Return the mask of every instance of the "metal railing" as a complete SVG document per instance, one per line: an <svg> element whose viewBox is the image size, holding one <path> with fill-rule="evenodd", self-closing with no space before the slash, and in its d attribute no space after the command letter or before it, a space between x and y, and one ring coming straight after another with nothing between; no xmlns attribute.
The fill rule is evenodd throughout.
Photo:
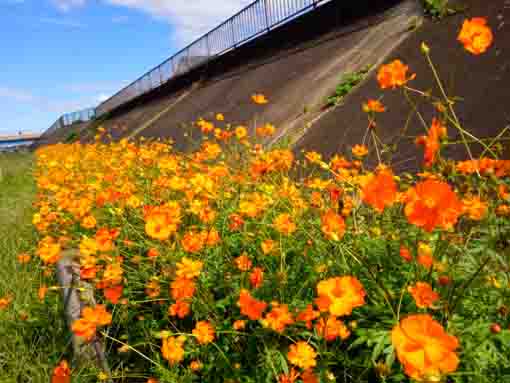
<svg viewBox="0 0 510 383"><path fill-rule="evenodd" d="M96 108L89 108L70 113L65 114L58 118L44 134L50 134L61 128L67 127L76 123L85 122L92 120L96 117Z"/></svg>
<svg viewBox="0 0 510 383"><path fill-rule="evenodd" d="M174 78L186 73L199 66L204 64L221 55L259 36L268 32L272 29L331 0L257 0L248 6L162 63L139 78L99 105L96 109L96 115L101 116L130 101L159 87Z"/></svg>

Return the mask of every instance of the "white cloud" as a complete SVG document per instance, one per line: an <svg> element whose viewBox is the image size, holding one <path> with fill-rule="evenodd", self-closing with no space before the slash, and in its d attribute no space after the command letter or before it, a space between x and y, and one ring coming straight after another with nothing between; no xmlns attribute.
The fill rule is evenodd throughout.
<svg viewBox="0 0 510 383"><path fill-rule="evenodd" d="M110 4L139 10L149 14L155 18L169 22L174 27L175 33L173 37L177 44L181 45L186 45L201 35L205 33L244 7L252 2L252 0L142 0L104 0Z"/></svg>
<svg viewBox="0 0 510 383"><path fill-rule="evenodd" d="M144 12L157 19L165 21L172 25L174 31L173 40L179 45L184 46L208 31L244 7L250 4L253 0L102 0L103 2L111 5L133 9ZM60 10L66 12L84 6L88 0L51 0L54 5ZM112 22L117 23L127 22L127 16L118 16L112 18Z"/></svg>
<svg viewBox="0 0 510 383"><path fill-rule="evenodd" d="M97 102L98 104L103 102L109 99L111 97L103 93L97 96Z"/></svg>
<svg viewBox="0 0 510 383"><path fill-rule="evenodd" d="M51 0L52 3L60 10L66 12L71 10L74 8L76 8L84 6L86 2L86 0Z"/></svg>

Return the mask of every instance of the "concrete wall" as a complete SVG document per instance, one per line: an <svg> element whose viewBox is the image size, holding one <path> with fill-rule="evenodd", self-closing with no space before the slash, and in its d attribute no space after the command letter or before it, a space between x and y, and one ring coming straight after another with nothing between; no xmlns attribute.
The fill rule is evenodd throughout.
<svg viewBox="0 0 510 383"><path fill-rule="evenodd" d="M416 0L360 0L355 2L349 1L334 1L241 47L198 69L118 109L104 121L103 125L114 138L141 135L148 137L173 137L178 144L184 143L183 134L198 117L210 118L219 112L225 113L228 122L250 125L263 122L272 122L284 133L289 129L301 129L313 115L322 109L325 100L334 90L344 73L358 70L369 64L376 64L409 35L409 28L421 14ZM256 92L264 93L272 102L263 108L253 106L249 97ZM84 141L90 140L94 134L84 129L81 134Z"/></svg>

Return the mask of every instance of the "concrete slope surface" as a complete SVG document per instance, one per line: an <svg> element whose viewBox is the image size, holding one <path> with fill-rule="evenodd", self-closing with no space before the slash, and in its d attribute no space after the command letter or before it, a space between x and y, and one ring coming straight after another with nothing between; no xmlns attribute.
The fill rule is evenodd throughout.
<svg viewBox="0 0 510 383"><path fill-rule="evenodd" d="M235 124L253 125L253 123L271 122L280 130L287 130L304 124L306 120L303 115L305 110L314 111L322 107L326 98L333 93L343 74L359 70L368 65L375 64L390 52L408 35L410 25L419 13L419 9L414 1L406 1L388 9L383 8L372 14L345 20L345 25L338 27L338 21L331 21L332 15L341 20L334 12L329 12L325 9L306 25L304 21L294 27L314 28L317 22L321 22L320 16L327 19L327 23L336 24L335 28L327 33L310 39L305 38L297 44L282 48L278 51L271 51L270 55L258 54L239 67L227 73L204 80L204 83L140 134L147 137L173 137L178 144L182 131L183 125L188 125L199 117L211 118L218 112L224 113L228 121ZM256 92L262 92L272 101L266 106L261 108L251 104L250 95Z"/></svg>
<svg viewBox="0 0 510 383"><path fill-rule="evenodd" d="M510 124L510 105L508 93L510 86L510 0L463 0L466 11L447 18L439 22L428 20L393 51L387 61L400 58L418 76L409 85L417 89L425 90L432 89L435 96L440 94L434 83L433 74L420 50L420 44L425 41L431 49L431 57L439 71L449 95L458 97L455 108L463 126L479 138L493 137ZM379 115L377 121L377 133L388 144L395 144L394 166L399 170L413 170L421 167L423 151L414 144L414 136L425 134L424 127L415 116L409 122L411 108L399 90L380 90L374 72L368 80L347 97L343 104L325 115L304 134L295 147L296 154L308 150L316 150L328 156L338 153L349 151L354 144L361 143L367 129L367 117L360 107L368 98L379 99L387 106L387 111ZM474 56L464 50L456 38L464 19L478 16L487 17L494 34L494 44L487 52L479 56ZM429 104L421 102L419 97L413 97L426 122L430 124L436 112ZM461 160L468 156L463 144L448 146L447 154ZM448 133L452 142L459 141L459 134L451 127ZM474 154L480 154L480 146L473 145ZM375 151L371 150L372 159L375 163ZM408 131L402 132L408 121Z"/></svg>
<svg viewBox="0 0 510 383"><path fill-rule="evenodd" d="M69 126L60 128L50 134L44 133L40 138L33 146L36 147L55 144L60 142L65 142L69 140L75 140L85 134L89 125L89 122L82 122L80 123L76 123Z"/></svg>
<svg viewBox="0 0 510 383"><path fill-rule="evenodd" d="M268 121L277 126L282 135L292 131L302 129L310 118L324 107L326 98L332 94L344 74L377 64L411 33L413 27L421 19L421 8L417 0L360 0L355 2L333 1L310 13L259 38L252 41L209 64L154 92L119 109L106 118L102 124L114 139L136 136L173 138L178 146L184 143L183 135L199 117L212 118L217 113L224 113L230 123L252 126ZM264 107L255 106L250 99L250 95L257 92L264 93L271 101ZM82 134L82 141L89 141L94 135L93 130Z"/></svg>

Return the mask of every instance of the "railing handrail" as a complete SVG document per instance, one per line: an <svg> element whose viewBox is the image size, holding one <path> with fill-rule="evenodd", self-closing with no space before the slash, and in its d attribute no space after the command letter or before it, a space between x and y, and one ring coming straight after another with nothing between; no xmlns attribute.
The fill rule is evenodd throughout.
<svg viewBox="0 0 510 383"><path fill-rule="evenodd" d="M77 111L64 114L59 117L43 134L48 134L53 132L58 129L69 126L79 121L82 122L90 121L96 117L96 108L92 107Z"/></svg>

